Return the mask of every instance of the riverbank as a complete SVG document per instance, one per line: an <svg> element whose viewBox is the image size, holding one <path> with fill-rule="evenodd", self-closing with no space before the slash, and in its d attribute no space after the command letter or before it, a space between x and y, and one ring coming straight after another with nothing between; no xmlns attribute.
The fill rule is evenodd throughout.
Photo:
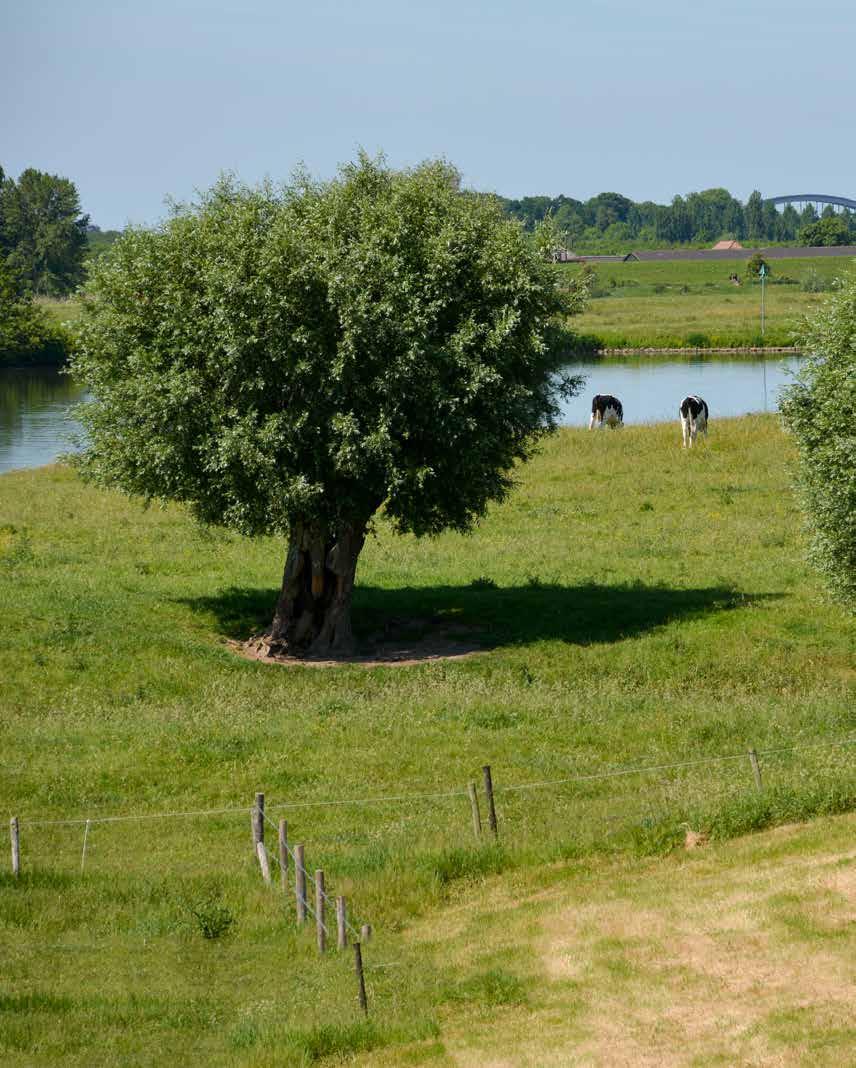
<svg viewBox="0 0 856 1068"><path fill-rule="evenodd" d="M800 351L796 346L749 346L747 347L705 348L701 347L655 348L602 348L597 350L597 356L677 356L691 358L702 356L731 355L740 356L763 357L777 355L799 355Z"/></svg>

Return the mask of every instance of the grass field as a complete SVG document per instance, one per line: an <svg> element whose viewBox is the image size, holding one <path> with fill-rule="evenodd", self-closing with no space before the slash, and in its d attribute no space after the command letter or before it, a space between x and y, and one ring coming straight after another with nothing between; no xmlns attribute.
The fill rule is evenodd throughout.
<svg viewBox="0 0 856 1068"><path fill-rule="evenodd" d="M824 292L804 292L800 284L781 284L784 277L799 283L812 272L825 287L852 268L850 259L817 259L773 260L770 282L765 288L765 331L762 339L760 325L760 284L746 281L737 288L728 281L731 273L744 277L744 261L696 262L648 262L604 264L596 266L597 286L587 312L573 320L573 328L582 334L596 336L604 347L728 347L758 345L784 346L793 344L797 322L824 300ZM570 265L564 268L571 277L581 269Z"/></svg>
<svg viewBox="0 0 856 1068"><path fill-rule="evenodd" d="M37 299L37 303L43 308L54 323L61 324L65 322L74 322L79 319L82 311L80 303L72 298L62 299L42 297Z"/></svg>
<svg viewBox="0 0 856 1068"><path fill-rule="evenodd" d="M488 974L496 923L486 924L476 961L470 928L462 930L455 952L421 948L417 932L438 921L482 879L538 881L547 864L635 864L680 846L688 826L720 840L775 824L856 807L852 748L826 745L856 732L854 623L824 597L802 560L798 514L789 490L791 450L773 418L717 421L706 446L684 454L676 426L630 427L616 434L563 430L521 475L521 488L469 538L453 535L422 543L391 536L382 520L363 554L355 620L364 633L389 620L445 619L475 629L487 648L474 658L404 667L283 668L239 660L225 644L266 622L275 600L283 546L197 529L179 508L151 509L81 485L62 466L0 476L0 587L5 608L0 657L1 794L7 813L20 817L24 875L0 877L0 1050L9 1064L162 1064L163 1050L200 1064L294 1064L373 1049L377 1063L430 1063L475 1015L483 1028L509 1003L534 997L532 978ZM355 920L373 922L379 935L367 952L373 1016L360 1022L347 960L316 960L310 932L295 932L278 895L263 890L250 849L248 809L258 789L266 790L271 817L288 816L291 840L306 842L308 868L324 867L331 892L349 895ZM493 766L501 831L499 845L473 845L466 786L487 762ZM81 875L82 824L45 826L32 821L244 807L217 816L92 824ZM689 766L519 791L508 787L652 765ZM764 792L755 791L745 749L809 747L762 756ZM321 801L406 796L409 792L452 796L330 807ZM202 937L220 917L236 921L221 939ZM631 1009L639 995L629 977L615 992ZM571 1012L579 997L561 983L557 989ZM817 1038L820 1024L808 1015L800 1025Z"/></svg>

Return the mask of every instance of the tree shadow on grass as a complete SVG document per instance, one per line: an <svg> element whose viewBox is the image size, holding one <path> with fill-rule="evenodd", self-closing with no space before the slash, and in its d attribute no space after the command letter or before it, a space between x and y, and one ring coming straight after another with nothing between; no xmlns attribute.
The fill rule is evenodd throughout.
<svg viewBox="0 0 856 1068"><path fill-rule="evenodd" d="M441 632L448 637L468 636L478 648L531 643L542 640L556 640L579 645L619 641L671 623L744 607L781 596L771 593L749 595L725 586L686 589L637 583L624 585L583 585L533 584L502 588L482 585L387 589L373 586L358 586L354 591L353 620L355 635L364 652L383 642L402 638L412 642ZM222 635L241 642L270 624L278 593L277 589L228 587L215 596L182 600L194 610L213 616Z"/></svg>

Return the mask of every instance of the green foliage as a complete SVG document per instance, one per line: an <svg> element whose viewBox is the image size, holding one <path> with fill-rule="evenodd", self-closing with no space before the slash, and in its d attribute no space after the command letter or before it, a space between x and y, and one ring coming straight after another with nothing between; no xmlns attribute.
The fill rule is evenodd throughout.
<svg viewBox="0 0 856 1068"><path fill-rule="evenodd" d="M800 453L799 485L811 535L811 555L833 591L851 611L856 610L856 273L852 275L805 325L801 338L807 357L794 384L782 395L781 410L786 427L794 434Z"/></svg>
<svg viewBox="0 0 856 1068"><path fill-rule="evenodd" d="M502 200L505 210L531 231L551 214L574 250L592 253L619 253L634 248L650 248L689 244L708 245L724 237L769 242L793 242L796 238L800 225L817 219L815 215L800 217L790 204L781 213L757 191L752 192L745 206L722 187L673 197L671 204L661 205L649 201L637 203L617 193L601 193L584 202L562 195L556 197L536 196L513 200Z"/></svg>
<svg viewBox="0 0 856 1068"><path fill-rule="evenodd" d="M211 887L199 898L185 901L184 905L195 929L207 940L217 940L230 932L235 922L235 916L231 909L222 901L222 892L219 887Z"/></svg>
<svg viewBox="0 0 856 1068"><path fill-rule="evenodd" d="M761 267L765 268L766 275L769 276L771 272L769 264L759 252L755 252L746 263L745 272L746 276L752 278L759 277L761 273Z"/></svg>
<svg viewBox="0 0 856 1068"><path fill-rule="evenodd" d="M832 246L849 245L854 239L848 219L838 214L834 214L822 218L805 226L800 230L799 237L800 242L807 246Z"/></svg>
<svg viewBox="0 0 856 1068"><path fill-rule="evenodd" d="M62 328L51 322L43 308L34 302L30 296L22 292L11 271L0 262L0 366L16 366L34 364L57 364L63 362L67 354L68 340Z"/></svg>
<svg viewBox="0 0 856 1068"><path fill-rule="evenodd" d="M83 262L87 247L87 228L90 218L82 213L77 189L70 180L29 168L15 181L0 174L0 251L15 274L36 294L59 296L70 293L83 280Z"/></svg>
<svg viewBox="0 0 856 1068"><path fill-rule="evenodd" d="M816 269L812 267L807 270L802 276L800 282L801 289L805 292L816 293L825 292L831 289L832 285L831 281L823 277Z"/></svg>
<svg viewBox="0 0 856 1068"><path fill-rule="evenodd" d="M99 227L90 225L87 229L87 259L92 260L99 258L112 247L121 235L121 231L111 230L102 231Z"/></svg>
<svg viewBox="0 0 856 1068"><path fill-rule="evenodd" d="M556 274L492 200L460 194L457 172L441 161L398 173L364 156L325 185L300 175L285 189L248 189L224 178L193 207L180 207L158 231L128 230L92 269L73 371L98 398L81 411L90 446L78 463L86 478L136 495L187 502L196 518L247 534L281 533L297 522L338 526L368 519L382 505L398 530L434 534L447 527L465 530L512 486L511 470L554 425L560 395L572 393L578 384L559 375L564 337L553 319L578 309L582 295L573 285L560 293Z"/></svg>

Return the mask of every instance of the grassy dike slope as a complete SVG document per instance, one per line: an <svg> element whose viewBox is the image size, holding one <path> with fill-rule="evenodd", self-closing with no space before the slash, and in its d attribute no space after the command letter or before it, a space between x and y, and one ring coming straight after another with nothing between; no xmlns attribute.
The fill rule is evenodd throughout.
<svg viewBox="0 0 856 1068"><path fill-rule="evenodd" d="M608 849L626 858L670 850L690 825L717 838L856 804L852 748L816 748L764 757L765 793L755 793L743 752L833 741L856 729L853 623L825 601L800 556L799 518L789 488L790 447L772 417L714 422L708 444L684 454L677 426L631 427L615 433L560 432L521 476L521 487L470 539L451 534L422 544L392 537L381 521L361 564L354 614L367 631L388 619L446 618L481 628L492 649L467 660L404 667L281 668L239 660L224 639L246 636L272 611L283 547L199 530L179 508L153 509L83 486L63 467L0 476L0 681L3 806L22 820L23 879L0 876L0 1048L24 1063L157 1063L163 1052L225 1064L309 1063L328 1054L412 1043L429 1050L447 1013L466 1012L469 977L490 1008L492 983L422 949L409 933L484 875L534 872L543 865ZM418 793L453 792L443 799L288 809L291 840L306 842L308 868L324 867L332 892L348 894L358 919L372 921L380 933L369 954L373 1018L359 1022L347 960L316 961L310 932L295 933L279 896L263 891L249 846L247 813L92 825L84 875L80 874L82 826L36 826L31 820L250 806L255 789L265 789L269 805L404 794L405 784ZM464 788L488 761L493 767L502 832L500 846L473 847ZM505 793L506 786L726 754L739 760ZM229 935L206 941L200 932L219 908L235 919Z"/></svg>

